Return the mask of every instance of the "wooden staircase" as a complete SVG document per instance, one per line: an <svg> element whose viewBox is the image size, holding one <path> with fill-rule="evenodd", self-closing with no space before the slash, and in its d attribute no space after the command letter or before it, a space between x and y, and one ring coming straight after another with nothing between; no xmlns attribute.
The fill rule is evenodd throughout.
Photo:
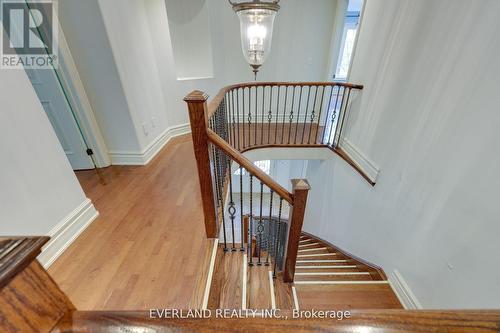
<svg viewBox="0 0 500 333"><path fill-rule="evenodd" d="M280 276L272 278L272 266L248 266L246 254L242 252L224 252L221 245L218 250L208 305L208 309L278 309L282 310L309 309L402 309L401 305L393 291L383 271L375 266L351 255L329 243L307 233L302 233L299 246L296 269L293 283L284 283Z"/></svg>

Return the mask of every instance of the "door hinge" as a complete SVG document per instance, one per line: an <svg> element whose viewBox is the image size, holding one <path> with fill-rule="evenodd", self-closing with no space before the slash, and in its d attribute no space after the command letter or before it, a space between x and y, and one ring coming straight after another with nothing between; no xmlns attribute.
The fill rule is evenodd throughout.
<svg viewBox="0 0 500 333"><path fill-rule="evenodd" d="M92 149L88 148L86 151L87 155L92 156L94 154Z"/></svg>

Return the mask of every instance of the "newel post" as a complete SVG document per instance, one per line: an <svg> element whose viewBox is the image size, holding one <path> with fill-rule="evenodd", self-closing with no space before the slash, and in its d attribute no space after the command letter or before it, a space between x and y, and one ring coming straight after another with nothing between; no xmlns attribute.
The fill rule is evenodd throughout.
<svg viewBox="0 0 500 333"><path fill-rule="evenodd" d="M209 96L200 91L193 91L183 99L188 105L189 116L193 143L199 179L204 217L206 234L208 238L213 238L217 237L216 214L214 199L213 188L210 164L209 151L208 145L209 141L207 134L208 115L207 100Z"/></svg>
<svg viewBox="0 0 500 333"><path fill-rule="evenodd" d="M293 282L297 258L298 248L303 224L308 193L310 189L309 183L304 179L292 179L293 195L293 205L290 209L290 223L287 248L286 253L286 258L283 276L284 282Z"/></svg>

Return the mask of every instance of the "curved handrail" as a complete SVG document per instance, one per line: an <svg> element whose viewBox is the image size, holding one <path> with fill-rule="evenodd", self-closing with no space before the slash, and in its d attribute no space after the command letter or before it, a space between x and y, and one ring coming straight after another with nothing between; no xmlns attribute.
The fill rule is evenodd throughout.
<svg viewBox="0 0 500 333"><path fill-rule="evenodd" d="M236 89L252 87L256 87L291 86L338 86L355 89L363 89L364 85L339 82L276 82L270 81L268 82L255 82L239 83L231 85L226 86L219 90L217 94L210 102L208 106L208 117L210 118L217 109L224 97L226 93L232 90Z"/></svg>
<svg viewBox="0 0 500 333"><path fill-rule="evenodd" d="M335 104L335 107L339 106L339 117L342 112L342 116L338 121L341 125L336 124L337 128L329 130L328 141L319 143L315 142L295 143L284 143L274 142L270 143L258 142L251 143L249 139L249 145L240 146L239 141L237 148L235 142L227 142L241 154L247 151L260 148L325 148L329 149L343 159L357 171L370 185L374 186L376 184L347 153L338 145L338 141L333 143L329 142L331 133L336 141L335 137L340 138L345 117L347 112L346 108L349 103L349 95L345 102L343 98L337 98L337 102L340 101L339 105ZM331 87L330 94L330 98L332 98L332 93L337 86L336 94L343 94L347 92L348 96L352 89L358 90L363 89L364 85L339 82L250 82L248 83L240 83L227 86L221 89L217 95L209 102L207 109L207 118L210 119L215 116L224 101L227 103L227 98L228 94L235 90L238 91L243 88L243 95L245 90L263 88L263 90L269 87L271 90L271 100L272 98L272 87L285 87L288 89L292 86L294 90L299 87L302 95L302 87L316 87L316 89L321 89L318 87L323 87L323 95L326 87ZM245 127L250 124L238 119L238 124ZM318 119L315 136L319 133L318 127L325 124L320 124ZM308 124L314 125L312 121ZM309 129L310 133L314 130ZM272 115L276 117L281 115ZM323 130L323 136L326 134ZM294 131L296 136L297 130ZM242 113L241 116L246 117ZM328 108L331 106L328 103Z"/></svg>

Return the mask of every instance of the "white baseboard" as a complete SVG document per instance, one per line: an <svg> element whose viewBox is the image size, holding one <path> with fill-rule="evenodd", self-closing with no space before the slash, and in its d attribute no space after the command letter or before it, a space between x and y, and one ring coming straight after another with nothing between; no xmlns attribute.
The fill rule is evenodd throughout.
<svg viewBox="0 0 500 333"><path fill-rule="evenodd" d="M98 216L98 212L93 205L90 199L86 199L84 202L53 228L48 234L51 238L49 242L42 248L42 251L38 258L43 267L47 269L70 245Z"/></svg>
<svg viewBox="0 0 500 333"><path fill-rule="evenodd" d="M404 308L408 310L423 309L423 308L418 300L398 270L394 270L392 274L390 274L389 278L389 282L393 290L397 296L399 300L404 307Z"/></svg>
<svg viewBox="0 0 500 333"><path fill-rule="evenodd" d="M143 150L139 152L113 151L109 152L113 165L145 165L149 163L168 142L171 138L185 134L190 133L190 127L189 123L173 126L168 128Z"/></svg>
<svg viewBox="0 0 500 333"><path fill-rule="evenodd" d="M378 166L377 166L369 159L355 146L351 142L344 138L341 143L341 147L357 165L368 177L373 183L376 183L380 170Z"/></svg>

